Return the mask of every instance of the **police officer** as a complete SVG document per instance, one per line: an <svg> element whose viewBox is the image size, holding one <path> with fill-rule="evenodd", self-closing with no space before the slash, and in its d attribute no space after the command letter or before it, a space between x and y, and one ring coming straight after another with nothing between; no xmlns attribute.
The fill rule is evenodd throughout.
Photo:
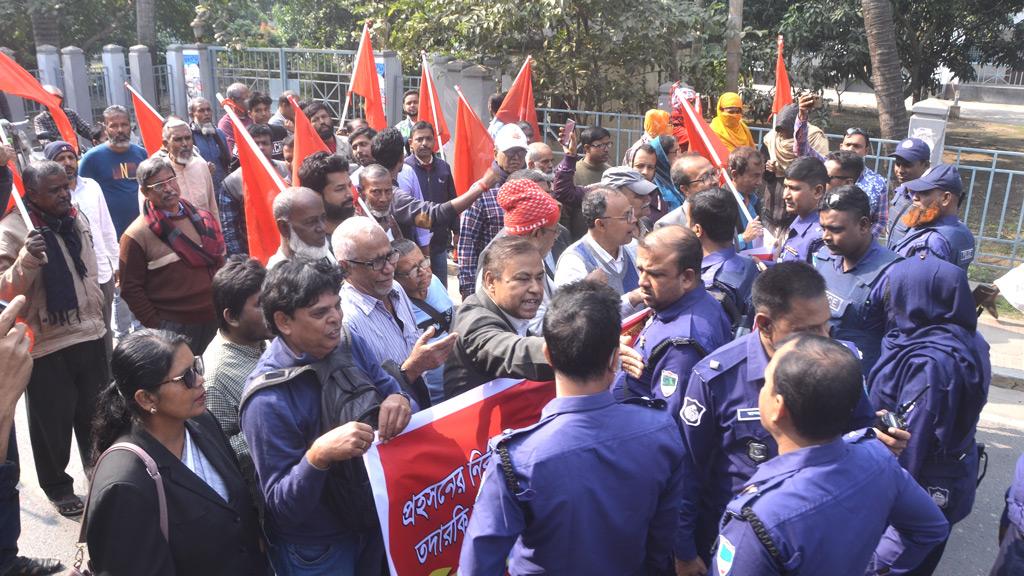
<svg viewBox="0 0 1024 576"><path fill-rule="evenodd" d="M507 573L516 574L672 574L671 535L677 521L683 462L678 428L660 400L633 399L619 405L608 392L618 367L619 296L609 287L588 281L569 284L554 295L544 320L545 353L555 372L556 398L547 404L537 425L500 435L491 441L491 455L461 550L460 575L491 575Z"/></svg>
<svg viewBox="0 0 1024 576"><path fill-rule="evenodd" d="M977 423L986 400L991 377L988 345L977 329L977 315L965 272L931 254L923 253L893 265L888 273L888 286L891 329L883 340L880 358L869 376L870 397L875 408L904 412L911 438L900 458L901 463L927 491L952 525L969 514L974 502L980 455L975 439ZM912 574L931 574L939 562L945 545L945 541Z"/></svg>
<svg viewBox="0 0 1024 576"><path fill-rule="evenodd" d="M813 268L803 262L787 262L778 264L761 273L754 283L752 297L755 312L754 331L733 341L710 354L695 366L685 391L680 414L687 467L680 521L674 544L677 571L679 575L703 574L709 562L710 551L718 531L718 524L726 505L752 475L756 466L777 455L777 444L759 420L758 395L765 379L765 368L776 349L776 344L792 334L806 332L827 336L830 316L824 281ZM871 426L875 416L866 396L862 397L846 431ZM907 433L890 428L885 435L879 432L879 439L896 451L906 445Z"/></svg>
<svg viewBox="0 0 1024 576"><path fill-rule="evenodd" d="M1024 574L1024 453L1017 462L1014 480L1006 495L1006 504L1000 526L1001 543L999 554L989 576L1010 576Z"/></svg>
<svg viewBox="0 0 1024 576"><path fill-rule="evenodd" d="M779 456L761 465L724 513L711 573L720 575L765 576L776 574L827 574L831 576L859 576L869 574L899 573L916 565L947 535L948 523L926 493L900 465L894 456L864 430L841 436L862 393L862 377L858 360L842 344L819 335L799 334L783 342L769 362L758 402L761 422L779 446ZM877 548L887 526L909 545L899 550Z"/></svg>
<svg viewBox="0 0 1024 576"><path fill-rule="evenodd" d="M896 243L906 235L908 226L901 220L910 207L912 200L910 193L906 188L906 184L923 176L930 167L931 150L928 144L917 138L907 138L901 142L890 156L894 159L894 175L898 184L894 191L889 210L889 220L887 237L890 243Z"/></svg>
<svg viewBox="0 0 1024 576"><path fill-rule="evenodd" d="M615 392L618 397L652 397L665 399L672 414L678 414L680 394L676 391L685 385L693 366L705 356L731 339L730 323L722 307L705 289L699 273L702 259L702 247L697 237L692 231L677 225L659 227L638 244L637 267L640 274L639 286L644 304L654 311L639 335L635 348L644 358L644 371L637 376L622 373L616 383Z"/></svg>
<svg viewBox="0 0 1024 576"><path fill-rule="evenodd" d="M701 279L705 287L722 305L732 324L734 330L742 324L749 328L748 320L753 321L750 300L752 285L758 273L758 265L752 258L737 253L733 243L735 223L739 216L736 201L730 192L719 187L699 192L689 199L687 218L691 229L699 238L703 252L701 268Z"/></svg>
<svg viewBox="0 0 1024 576"><path fill-rule="evenodd" d="M870 217L870 204L866 193L854 185L846 185L826 191L820 217L825 246L815 255L814 266L825 279L834 337L853 342L861 352L864 374L868 373L877 359L885 329L884 282L886 270L901 257L875 242L872 231L873 224Z"/></svg>
<svg viewBox="0 0 1024 576"><path fill-rule="evenodd" d="M888 244L892 250L903 256L909 256L921 250L928 250L944 260L961 267L966 272L974 257L975 243L973 235L957 217L959 206L963 199L962 181L955 166L940 163L920 178L904 185L912 198L912 203L902 218L904 224L909 226L906 235L897 241L890 238Z"/></svg>
<svg viewBox="0 0 1024 576"><path fill-rule="evenodd" d="M776 258L778 262L796 261L809 262L812 256L821 246L821 229L819 224L818 207L829 179L826 168L820 160L810 157L800 157L791 163L785 174L783 199L787 216L795 217L777 249Z"/></svg>

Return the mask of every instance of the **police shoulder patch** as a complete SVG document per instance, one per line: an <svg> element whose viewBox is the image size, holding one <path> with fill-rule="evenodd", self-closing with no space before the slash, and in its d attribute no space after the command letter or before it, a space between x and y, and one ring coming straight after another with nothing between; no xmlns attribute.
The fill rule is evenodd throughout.
<svg viewBox="0 0 1024 576"><path fill-rule="evenodd" d="M716 556L716 563L718 576L728 576L735 558L735 548L734 544L730 542L726 536L720 534L719 539L718 550Z"/></svg>
<svg viewBox="0 0 1024 576"><path fill-rule="evenodd" d="M693 398L686 396L679 414L684 423L690 426L699 426L706 409L700 402Z"/></svg>
<svg viewBox="0 0 1024 576"><path fill-rule="evenodd" d="M676 390L678 386L678 375L674 372L667 370L662 370L659 385L663 396L667 398L671 396Z"/></svg>
<svg viewBox="0 0 1024 576"><path fill-rule="evenodd" d="M931 487L927 487L927 492L937 507L941 509L945 509L949 502L949 490L944 488L929 486Z"/></svg>

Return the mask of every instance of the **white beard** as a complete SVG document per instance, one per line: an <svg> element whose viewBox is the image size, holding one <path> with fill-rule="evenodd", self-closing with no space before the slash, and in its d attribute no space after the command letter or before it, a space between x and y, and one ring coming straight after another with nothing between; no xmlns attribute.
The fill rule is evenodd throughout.
<svg viewBox="0 0 1024 576"><path fill-rule="evenodd" d="M209 123L202 124L200 128L202 134L206 136L216 135L216 126L211 122L207 122Z"/></svg>
<svg viewBox="0 0 1024 576"><path fill-rule="evenodd" d="M325 258L329 258L330 252L326 238L321 246L314 246L307 244L292 230L288 240L288 245L294 256L298 258L303 258L315 261Z"/></svg>
<svg viewBox="0 0 1024 576"><path fill-rule="evenodd" d="M369 210L371 215L375 218L383 220L388 217L388 211L380 211L370 208Z"/></svg>

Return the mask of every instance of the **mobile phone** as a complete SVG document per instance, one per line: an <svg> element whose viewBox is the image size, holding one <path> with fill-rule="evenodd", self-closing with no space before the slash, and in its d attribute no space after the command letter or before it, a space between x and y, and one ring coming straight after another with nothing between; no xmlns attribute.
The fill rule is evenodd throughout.
<svg viewBox="0 0 1024 576"><path fill-rule="evenodd" d="M567 119L563 129L562 137L559 141L562 145L564 147L568 146L570 142L571 137L575 129L576 125L576 121L571 118Z"/></svg>
<svg viewBox="0 0 1024 576"><path fill-rule="evenodd" d="M10 304L10 302L2 299L0 299L0 312L3 312Z"/></svg>

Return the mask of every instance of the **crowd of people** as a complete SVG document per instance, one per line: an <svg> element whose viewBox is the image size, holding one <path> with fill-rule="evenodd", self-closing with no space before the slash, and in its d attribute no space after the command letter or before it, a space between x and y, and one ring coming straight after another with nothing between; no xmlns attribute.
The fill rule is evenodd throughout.
<svg viewBox="0 0 1024 576"><path fill-rule="evenodd" d="M694 92L678 87L670 111L648 111L642 136L613 167L611 132L597 125L562 134L556 152L525 123L491 122L495 162L467 192L457 196L449 164L435 152L435 129L418 116L418 92L404 94L402 122L379 133L357 118L338 127L324 102L296 100L329 151L294 157L292 91L275 100L237 83L225 89L242 123L215 119L210 101L194 98L187 118L167 117L161 150L151 155L132 141L130 113L118 105L103 111L103 140L79 158L78 145L54 139L22 174L26 215L12 209L0 221L0 297L11 301L0 317L0 455L0 575L53 573L59 561L17 556L17 445L11 421L20 390L26 390L30 439L39 485L62 517L81 517L93 569L102 574L386 574L384 543L361 455L402 432L413 414L501 377L554 382L555 395L534 427L499 434L461 549L461 574L933 574L954 524L971 513L984 449L974 437L991 378L987 343L977 331L977 303L966 278L976 245L957 213L966 193L955 165L931 165L929 144L909 137L893 150L894 182L867 168L868 134L850 127L837 152L808 120L812 97L786 107L759 149L743 119L743 102L736 93L721 95L711 127L731 153L722 169L689 147L680 107ZM296 173L302 185L283 189L272 203L281 246L265 265L248 255L245 190L235 147L243 128L287 183ZM1024 458L1008 496L1001 553L993 575L1024 571ZM86 503L75 492L68 468L73 431L91 483ZM1 167L0 198L6 202L12 174ZM619 333L625 318L638 315L637 331ZM0 167L14 151L0 146Z"/></svg>

